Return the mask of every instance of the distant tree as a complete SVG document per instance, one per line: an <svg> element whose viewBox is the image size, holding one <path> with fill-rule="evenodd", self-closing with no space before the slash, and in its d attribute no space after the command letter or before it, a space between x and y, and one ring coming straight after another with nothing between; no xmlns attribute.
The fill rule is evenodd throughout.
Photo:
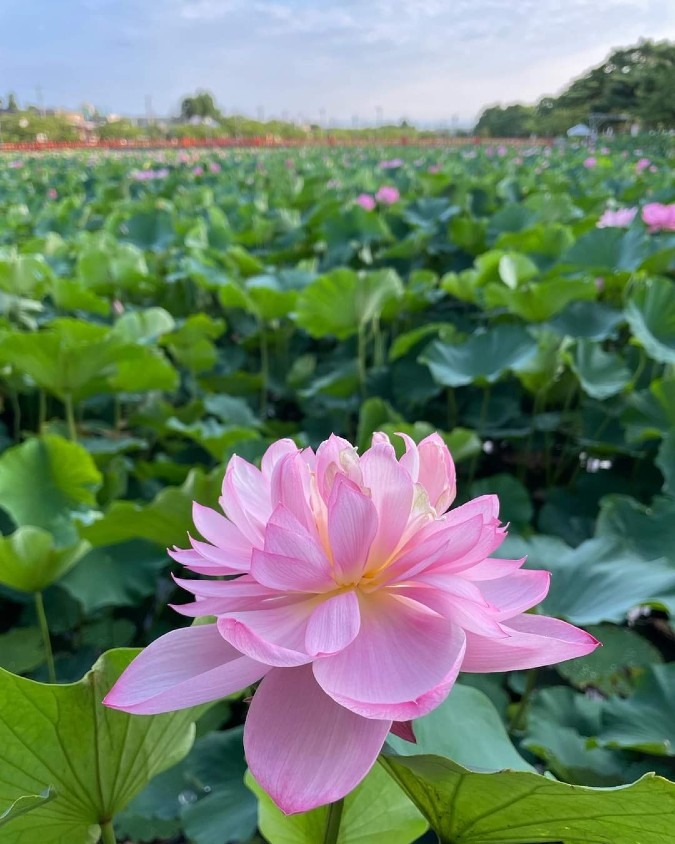
<svg viewBox="0 0 675 844"><path fill-rule="evenodd" d="M588 112L625 114L632 118L638 118L646 125L665 128L675 126L675 101L672 94L675 84L675 44L643 40L631 47L615 49L605 61L571 83L555 101L555 108L582 109Z"/></svg>
<svg viewBox="0 0 675 844"><path fill-rule="evenodd" d="M14 93L10 93L8 96L7 107L7 112L15 113L20 110Z"/></svg>
<svg viewBox="0 0 675 844"><path fill-rule="evenodd" d="M535 111L534 107L516 104L507 107L495 106L487 108L483 111L474 130L476 134L488 137L528 137L534 130L534 121Z"/></svg>
<svg viewBox="0 0 675 844"><path fill-rule="evenodd" d="M214 102L213 96L209 92L203 91L199 91L193 96L189 96L184 98L181 103L181 119L186 120L190 120L195 117L204 118L212 118L217 120L221 118L221 114Z"/></svg>

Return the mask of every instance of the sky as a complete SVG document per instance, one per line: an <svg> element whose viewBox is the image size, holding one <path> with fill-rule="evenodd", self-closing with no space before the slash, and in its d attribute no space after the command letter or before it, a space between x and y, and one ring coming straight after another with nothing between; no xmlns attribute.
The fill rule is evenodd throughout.
<svg viewBox="0 0 675 844"><path fill-rule="evenodd" d="M603 60L612 47L629 45L641 38L675 39L675 2L671 0L0 0L0 94L14 90L20 101L75 109L86 101L109 113L166 116L177 112L181 98L201 87L212 91L221 110L268 118L275 117L328 124L362 125L406 119L425 126L469 125L487 104L529 102L561 90L569 80Z"/></svg>

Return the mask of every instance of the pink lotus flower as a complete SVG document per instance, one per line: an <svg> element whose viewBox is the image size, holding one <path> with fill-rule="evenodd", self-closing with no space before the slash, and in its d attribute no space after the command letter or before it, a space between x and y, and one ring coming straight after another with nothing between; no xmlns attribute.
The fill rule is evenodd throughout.
<svg viewBox="0 0 675 844"><path fill-rule="evenodd" d="M618 228L626 228L630 226L637 214L637 208L633 207L614 210L606 209L598 221L596 225L599 228L611 227Z"/></svg>
<svg viewBox="0 0 675 844"><path fill-rule="evenodd" d="M650 168L651 163L650 159L642 157L638 160L635 166L636 173L639 174L646 169Z"/></svg>
<svg viewBox="0 0 675 844"><path fill-rule="evenodd" d="M374 197L369 194L363 193L356 197L355 202L366 211L370 211L374 210L376 206L376 202Z"/></svg>
<svg viewBox="0 0 675 844"><path fill-rule="evenodd" d="M377 202L383 205L393 205L399 200L400 194L397 188L392 186L383 186L375 193L375 198Z"/></svg>
<svg viewBox="0 0 675 844"><path fill-rule="evenodd" d="M217 173L221 171L221 166L219 163L215 162L211 162L209 165L209 169L211 173Z"/></svg>
<svg viewBox="0 0 675 844"><path fill-rule="evenodd" d="M409 721L430 712L447 697L459 672L495 672L552 664L591 652L598 643L592 636L560 620L524 612L541 601L549 589L549 572L522 569L524 560L488 559L506 535L498 519L498 497L488 494L449 511L455 495L455 468L448 449L436 433L417 444L404 434L406 453L399 459L385 434L374 434L372 446L361 457L347 441L333 435L316 450L298 450L291 440L280 440L265 452L260 470L236 456L230 460L219 501L227 517L195 503L194 523L206 541L191 539L191 549L170 551L171 556L195 573L218 579L176 579L197 601L173 607L187 617L215 616L218 621L172 631L152 643L127 669L105 699L106 705L132 713L153 714L196 705L228 695L259 681L245 722L244 747L251 772L283 811L290 813L305 811L345 796L368 774L390 731L413 739Z"/></svg>
<svg viewBox="0 0 675 844"><path fill-rule="evenodd" d="M199 176L203 175L204 171L203 167L198 165L194 167L192 171L195 176Z"/></svg>
<svg viewBox="0 0 675 844"><path fill-rule="evenodd" d="M404 161L400 158L396 158L389 160L384 160L379 163L379 167L382 169L395 169L399 168L404 165Z"/></svg>
<svg viewBox="0 0 675 844"><path fill-rule="evenodd" d="M58 193L56 189L52 188L51 188L47 191L47 195L50 200L56 200L58 197Z"/></svg>
<svg viewBox="0 0 675 844"><path fill-rule="evenodd" d="M597 163L597 159L592 156L585 158L583 166L588 169L592 169L596 167Z"/></svg>
<svg viewBox="0 0 675 844"><path fill-rule="evenodd" d="M649 228L650 232L665 231L675 231L675 204L648 203L642 209L642 219Z"/></svg>

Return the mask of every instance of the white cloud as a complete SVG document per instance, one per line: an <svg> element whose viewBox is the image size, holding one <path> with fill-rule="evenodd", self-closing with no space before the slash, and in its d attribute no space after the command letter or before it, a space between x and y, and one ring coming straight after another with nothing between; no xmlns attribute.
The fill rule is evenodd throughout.
<svg viewBox="0 0 675 844"><path fill-rule="evenodd" d="M179 14L181 18L190 21L215 21L223 18L242 5L240 0L182 0L179 7Z"/></svg>

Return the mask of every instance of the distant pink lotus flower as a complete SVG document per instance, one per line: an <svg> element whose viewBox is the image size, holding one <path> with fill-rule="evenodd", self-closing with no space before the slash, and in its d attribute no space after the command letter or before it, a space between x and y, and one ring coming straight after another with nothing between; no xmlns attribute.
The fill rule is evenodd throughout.
<svg viewBox="0 0 675 844"><path fill-rule="evenodd" d="M395 158L390 160L384 160L379 163L379 167L382 169L395 169L399 168L404 165L403 159L399 158Z"/></svg>
<svg viewBox="0 0 675 844"><path fill-rule="evenodd" d="M213 173L217 173L221 171L221 166L219 163L215 162L211 162L209 165L209 170Z"/></svg>
<svg viewBox="0 0 675 844"><path fill-rule="evenodd" d="M639 174L646 169L650 167L651 163L650 159L644 157L639 159L636 163L635 168L637 174Z"/></svg>
<svg viewBox="0 0 675 844"><path fill-rule="evenodd" d="M50 200L56 200L58 197L58 193L56 189L52 188L51 188L47 191L47 195Z"/></svg>
<svg viewBox="0 0 675 844"><path fill-rule="evenodd" d="M642 219L649 228L650 232L665 231L675 231L675 203L671 204L664 204L656 202L647 204L642 208Z"/></svg>
<svg viewBox="0 0 675 844"><path fill-rule="evenodd" d="M386 434L376 433L371 446L361 457L348 441L333 435L314 452L283 439L266 450L260 470L238 457L232 457L225 474L220 504L227 517L196 503L192 511L196 527L206 541L190 538L191 549L169 551L172 557L192 571L215 579L176 579L197 601L173 607L187 617L216 616L217 622L179 629L160 637L132 662L105 699L105 705L135 714L161 713L212 701L263 680L253 697L245 725L244 746L251 772L285 813L303 812L345 796L368 774L390 731L411 737L410 720L432 711L447 697L460 670L478 673L525 669L555 663L590 653L598 643L591 635L560 620L525 612L543 599L549 589L549 572L522 569L524 560L488 559L506 536L498 518L499 498L487 494L449 511L455 496L455 468L448 449L437 433L416 444L404 434L406 452L399 460Z"/></svg>
<svg viewBox="0 0 675 844"><path fill-rule="evenodd" d="M201 166L195 166L192 171L195 176L199 176L203 175L204 171L203 167Z"/></svg>
<svg viewBox="0 0 675 844"><path fill-rule="evenodd" d="M375 193L375 198L377 202L383 205L394 205L400 198L400 194L397 188L392 186L383 186Z"/></svg>
<svg viewBox="0 0 675 844"><path fill-rule="evenodd" d="M596 167L597 163L597 159L593 156L589 156L583 161L583 166L588 169L592 169Z"/></svg>
<svg viewBox="0 0 675 844"><path fill-rule="evenodd" d="M626 228L630 226L637 214L638 209L634 207L614 210L606 209L598 221L596 225L599 228L611 227L612 228Z"/></svg>
<svg viewBox="0 0 675 844"><path fill-rule="evenodd" d="M497 147L497 154L499 157L503 157L507 155L508 151L508 149L505 145L501 145Z"/></svg>
<svg viewBox="0 0 675 844"><path fill-rule="evenodd" d="M12 169L19 169L23 168L24 164L25 163L21 160L16 159L18 160L9 161L8 167Z"/></svg>
<svg viewBox="0 0 675 844"><path fill-rule="evenodd" d="M370 211L374 210L376 206L376 202L374 197L369 194L363 193L356 197L355 202L366 211Z"/></svg>
<svg viewBox="0 0 675 844"><path fill-rule="evenodd" d="M428 172L433 174L441 172L441 166L437 164L433 164L428 167Z"/></svg>

